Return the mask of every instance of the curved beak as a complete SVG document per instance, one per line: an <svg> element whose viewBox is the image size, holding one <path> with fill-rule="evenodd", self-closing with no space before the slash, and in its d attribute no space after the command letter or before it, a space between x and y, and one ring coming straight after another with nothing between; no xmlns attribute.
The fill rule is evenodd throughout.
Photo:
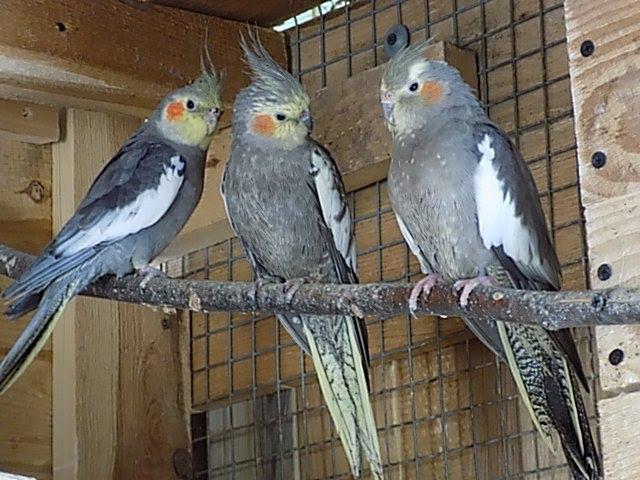
<svg viewBox="0 0 640 480"><path fill-rule="evenodd" d="M205 120L207 125L208 134L211 135L214 131L217 125L219 117L222 113L221 108L213 107L208 109L205 116Z"/></svg>
<svg viewBox="0 0 640 480"><path fill-rule="evenodd" d="M310 115L309 111L303 111L299 118L299 121L306 126L307 129L310 133L313 129L313 121Z"/></svg>
<svg viewBox="0 0 640 480"><path fill-rule="evenodd" d="M385 119L389 124L393 125L394 123L393 113L395 104L394 100L386 99L382 99L381 104L383 112L383 115Z"/></svg>

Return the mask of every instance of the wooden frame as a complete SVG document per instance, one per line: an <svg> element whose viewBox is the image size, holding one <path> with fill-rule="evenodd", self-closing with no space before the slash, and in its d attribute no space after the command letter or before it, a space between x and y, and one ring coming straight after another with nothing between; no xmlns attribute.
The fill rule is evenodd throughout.
<svg viewBox="0 0 640 480"><path fill-rule="evenodd" d="M619 285L639 287L637 257L640 252L640 194L637 170L640 160L638 138L640 63L635 40L640 33L640 4L631 0L613 0L596 4L585 0L566 0L565 7L572 90L576 119L580 179L585 218L591 281L594 288L605 288ZM640 420L640 328L636 326L596 328L602 399L598 402L605 473L606 479L630 479L640 477L640 458L638 454L638 424Z"/></svg>

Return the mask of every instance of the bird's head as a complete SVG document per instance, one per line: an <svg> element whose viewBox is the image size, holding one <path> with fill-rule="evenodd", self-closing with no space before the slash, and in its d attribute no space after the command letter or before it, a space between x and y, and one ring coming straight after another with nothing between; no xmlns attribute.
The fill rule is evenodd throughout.
<svg viewBox="0 0 640 480"><path fill-rule="evenodd" d="M271 144L279 148L291 149L301 145L312 130L312 121L309 110L310 99L298 81L272 58L258 39L249 33L249 41L244 36L241 43L247 63L251 71L252 83L240 92L234 106L234 126L263 144Z"/></svg>
<svg viewBox="0 0 640 480"><path fill-rule="evenodd" d="M428 41L402 49L390 60L381 81L381 104L385 120L390 131L395 135L404 135L443 119L445 116L460 110L477 108L478 104L470 88L461 77L457 69L442 61L431 61L426 58L425 51L430 42Z"/></svg>
<svg viewBox="0 0 640 480"><path fill-rule="evenodd" d="M163 99L150 121L155 121L158 131L164 136L176 144L207 149L214 133L223 108L221 97L222 81L222 75L214 67L205 41L201 57L201 75L191 83L170 93Z"/></svg>

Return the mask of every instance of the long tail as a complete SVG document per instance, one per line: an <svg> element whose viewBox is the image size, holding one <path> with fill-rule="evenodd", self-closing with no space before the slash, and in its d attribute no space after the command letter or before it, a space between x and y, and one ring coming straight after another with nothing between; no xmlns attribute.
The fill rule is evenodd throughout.
<svg viewBox="0 0 640 480"><path fill-rule="evenodd" d="M50 336L66 305L72 297L85 288L94 277L87 278L86 272L76 270L54 281L43 293L36 312L20 335L15 343L0 363L0 395L6 391L19 377L38 354ZM25 301L18 300L16 304L9 307L9 311L16 310L16 306L21 308L19 313L24 313L22 309L31 307L31 301Z"/></svg>
<svg viewBox="0 0 640 480"><path fill-rule="evenodd" d="M582 397L580 391L580 383L569 361L543 328L497 322L507 361L522 399L530 414L534 424L544 441L553 452L557 452L553 435L554 429L558 434L567 460L575 480L596 480L602 478L599 456L595 447Z"/></svg>
<svg viewBox="0 0 640 480"><path fill-rule="evenodd" d="M368 389L367 374L364 367L363 354L360 350L353 319L349 317L310 317L304 316L304 329L323 395L337 431L342 442L354 477L359 477L361 473L361 452L368 458L374 479L384 479L377 431Z"/></svg>

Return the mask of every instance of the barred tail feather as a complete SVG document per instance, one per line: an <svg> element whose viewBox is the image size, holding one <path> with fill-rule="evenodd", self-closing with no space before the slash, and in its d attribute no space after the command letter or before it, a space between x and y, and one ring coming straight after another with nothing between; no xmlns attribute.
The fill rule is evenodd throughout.
<svg viewBox="0 0 640 480"><path fill-rule="evenodd" d="M522 400L529 412L533 423L552 452L556 453L554 431L559 435L562 447L574 480L598 480L602 476L599 458L591 433L587 415L580 391L580 382L573 370L573 366L544 330L525 326L508 326L503 322L497 322L498 329L503 345L506 358Z"/></svg>
<svg viewBox="0 0 640 480"><path fill-rule="evenodd" d="M304 329L323 395L343 446L354 477L359 477L361 473L361 458L362 452L368 458L374 479L384 479L377 431L369 395L367 377L352 317L304 317Z"/></svg>

